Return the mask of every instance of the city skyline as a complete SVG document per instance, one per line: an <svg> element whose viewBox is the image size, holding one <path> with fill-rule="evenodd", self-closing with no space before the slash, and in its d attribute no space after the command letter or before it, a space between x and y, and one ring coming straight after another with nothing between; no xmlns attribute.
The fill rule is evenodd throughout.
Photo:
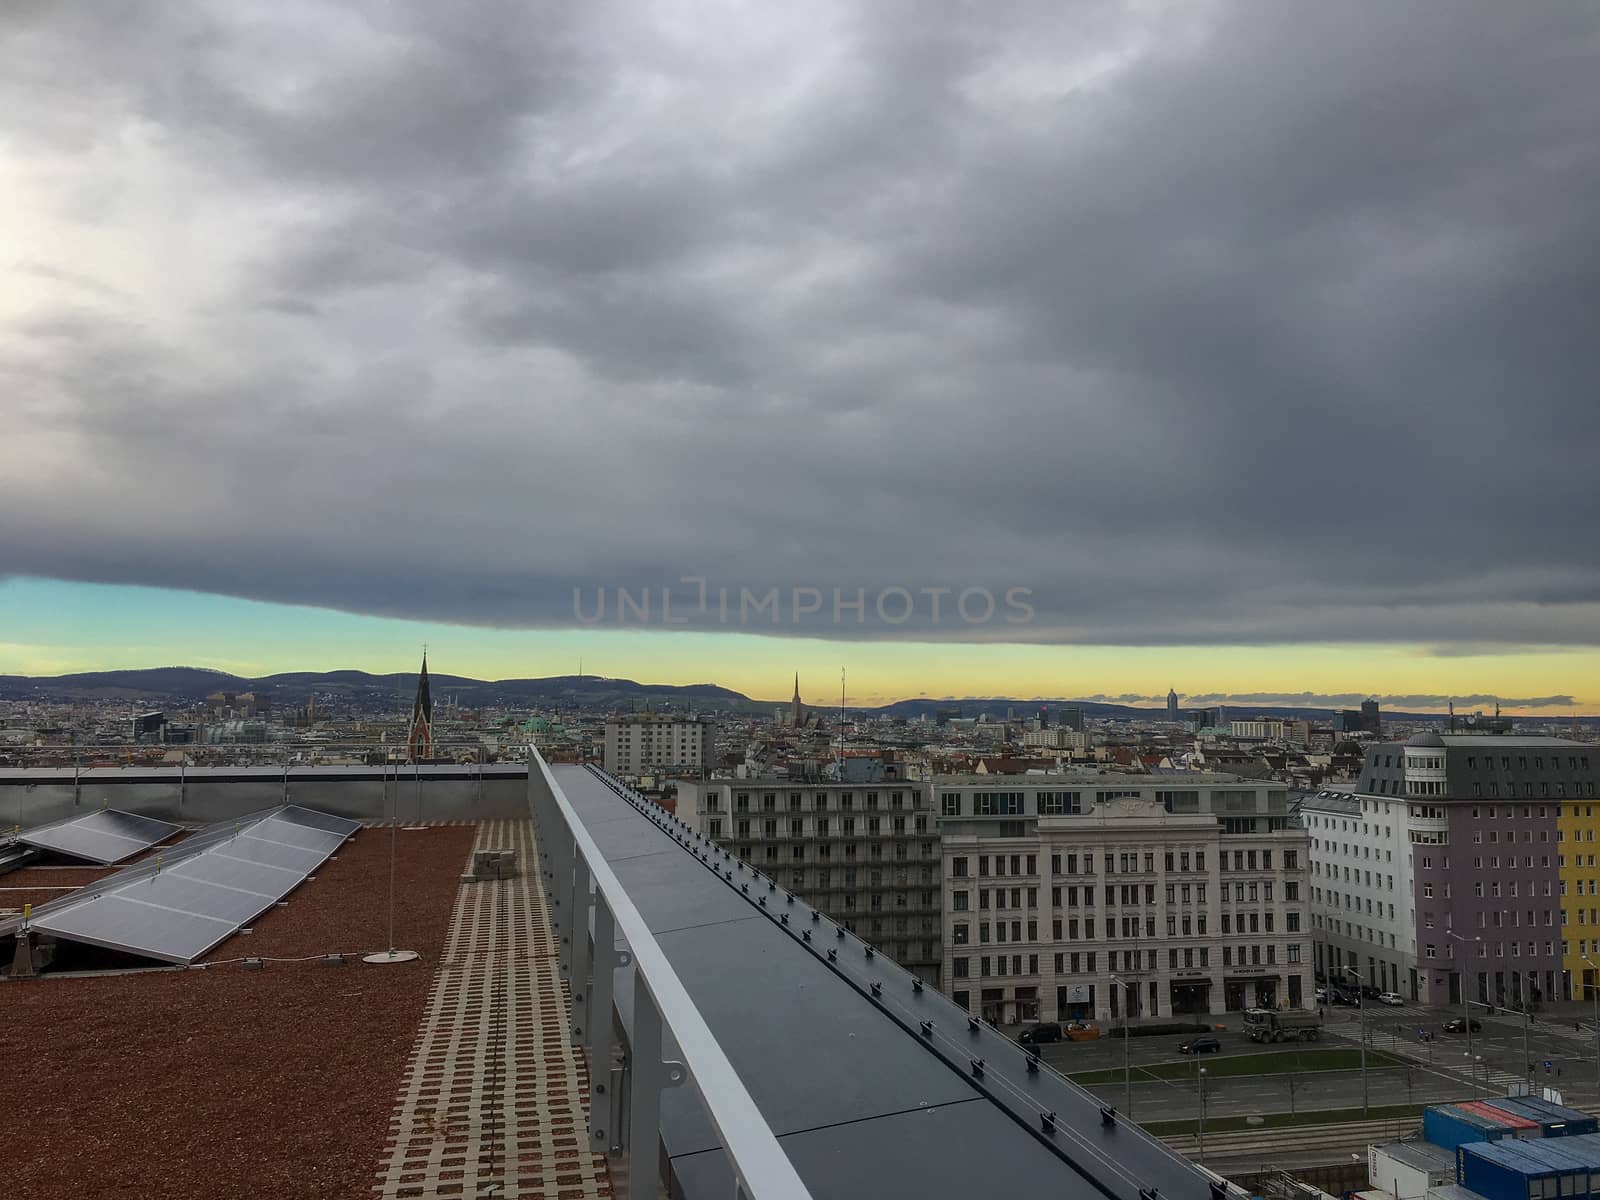
<svg viewBox="0 0 1600 1200"><path fill-rule="evenodd" d="M578 674L624 677L655 684L717 683L758 699L786 702L797 670L805 703L823 708L838 702L839 670L846 668L846 701L868 707L913 698L1006 696L1020 699L1065 697L1161 708L1171 686L1185 705L1206 701L1269 706L1342 707L1374 694L1392 708L1444 712L1452 695L1463 710L1503 703L1508 713L1555 717L1600 713L1600 654L1559 647L1471 655L1410 645L1182 646L1048 646L1008 643L931 643L909 640L830 641L808 637L645 629L498 630L381 618L189 593L11 579L0 583L0 610L8 614L7 634L0 641L0 674L55 675L80 671L180 665L211 668L250 677L300 670L360 669L379 674L415 671L421 645L429 644L434 673L492 679Z"/></svg>

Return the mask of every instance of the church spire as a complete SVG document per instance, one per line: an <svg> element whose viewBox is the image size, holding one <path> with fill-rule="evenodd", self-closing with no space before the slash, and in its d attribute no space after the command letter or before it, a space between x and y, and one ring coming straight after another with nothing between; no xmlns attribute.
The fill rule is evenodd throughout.
<svg viewBox="0 0 1600 1200"><path fill-rule="evenodd" d="M417 760L431 758L433 754L432 725L433 712L425 647L422 661L408 736L408 745L412 759Z"/></svg>

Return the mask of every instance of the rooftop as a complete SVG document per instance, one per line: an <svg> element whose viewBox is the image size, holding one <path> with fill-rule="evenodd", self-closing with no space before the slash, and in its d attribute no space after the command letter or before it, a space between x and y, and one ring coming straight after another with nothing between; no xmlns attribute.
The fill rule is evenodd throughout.
<svg viewBox="0 0 1600 1200"><path fill-rule="evenodd" d="M983 785L1000 788L1017 784L1045 786L1069 783L1077 786L1136 789L1180 789L1187 785L1220 786L1239 784L1254 788L1264 786L1283 789L1282 782L1244 778L1230 773L1212 772L1181 772L1169 774L1155 774L1080 767L1073 767L1054 772L1016 776L981 774L939 775L933 782L940 786Z"/></svg>
<svg viewBox="0 0 1600 1200"><path fill-rule="evenodd" d="M15 1053L0 1079L0 1108L28 1115L28 1135L0 1141L0 1171L10 1194L50 1200L113 1194L207 1198L367 1195L383 1151L394 1102L442 950L458 882L475 834L470 826L435 826L399 834L395 936L422 953L422 962L394 967L324 967L319 958L332 951L355 955L387 944L388 837L373 829L359 834L288 900L212 952L204 969L169 969L0 983ZM22 875L72 882L98 872L33 870ZM246 955L269 959L264 970L243 970Z"/></svg>

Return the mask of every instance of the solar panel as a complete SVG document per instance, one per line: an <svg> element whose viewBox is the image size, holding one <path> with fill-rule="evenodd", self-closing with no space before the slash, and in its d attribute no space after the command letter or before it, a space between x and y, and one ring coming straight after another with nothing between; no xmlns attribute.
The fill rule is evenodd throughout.
<svg viewBox="0 0 1600 1200"><path fill-rule="evenodd" d="M308 873L326 856L315 850L290 846L271 840L242 835L218 843L216 852L230 859L234 859L292 870L302 874Z"/></svg>
<svg viewBox="0 0 1600 1200"><path fill-rule="evenodd" d="M361 826L356 822L292 805L209 826L155 861L138 864L35 911L32 928L57 937L175 963L191 963L257 917L297 886Z"/></svg>
<svg viewBox="0 0 1600 1200"><path fill-rule="evenodd" d="M277 815L275 819L286 821L331 833L338 834L341 840L345 839L360 827L360 823L356 821L296 805L285 806Z"/></svg>
<svg viewBox="0 0 1600 1200"><path fill-rule="evenodd" d="M248 836L293 847L315 851L336 846L343 840L343 836L272 817L260 822L250 830Z"/></svg>
<svg viewBox="0 0 1600 1200"><path fill-rule="evenodd" d="M181 826L152 818L118 810L104 809L24 832L18 838L23 844L109 866L134 856L180 832Z"/></svg>

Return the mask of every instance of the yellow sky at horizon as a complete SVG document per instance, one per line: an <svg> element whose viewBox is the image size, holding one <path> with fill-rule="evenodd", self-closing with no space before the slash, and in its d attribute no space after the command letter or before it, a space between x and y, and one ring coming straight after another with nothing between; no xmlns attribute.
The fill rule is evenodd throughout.
<svg viewBox="0 0 1600 1200"><path fill-rule="evenodd" d="M250 677L303 670L355 669L378 673L414 671L425 642L434 672L488 679L577 674L605 675L658 684L716 683L762 700L787 700L797 670L805 702L824 706L838 703L840 667L846 668L846 702L871 706L905 698L983 697L1160 698L1173 686L1182 696L1262 696L1230 703L1333 705L1335 696L1440 697L1439 703L1406 705L1424 711L1444 709L1443 697L1489 695L1523 699L1571 695L1576 705L1508 706L1507 711L1568 715L1600 712L1600 648L1458 648L1446 654L1424 646L1379 643L1234 646L1104 646L827 639L736 631L701 632L655 628L496 629L377 617L191 593L15 579L0 582L0 673L37 675L174 665L208 667ZM1491 699L1462 708L1493 707Z"/></svg>

